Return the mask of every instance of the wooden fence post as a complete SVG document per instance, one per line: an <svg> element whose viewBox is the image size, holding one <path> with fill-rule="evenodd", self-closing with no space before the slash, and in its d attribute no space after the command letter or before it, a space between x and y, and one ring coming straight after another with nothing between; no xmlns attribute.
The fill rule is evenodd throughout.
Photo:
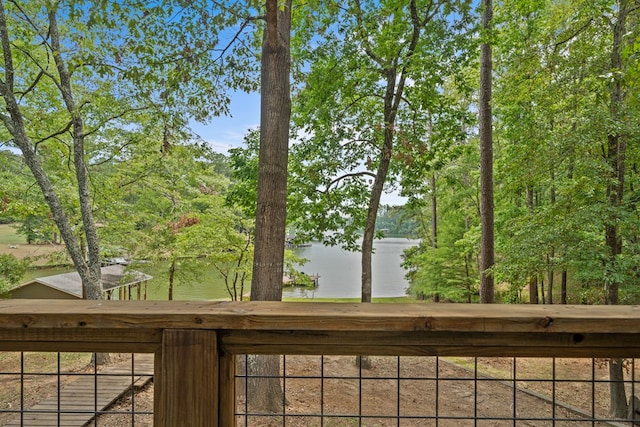
<svg viewBox="0 0 640 427"><path fill-rule="evenodd" d="M237 355L224 352L220 356L219 379L220 401L219 410L219 426L235 426L236 396L236 365Z"/></svg>
<svg viewBox="0 0 640 427"><path fill-rule="evenodd" d="M164 427L220 427L218 418L219 404L219 356L216 331L208 330L180 330L168 329L163 331L162 344L157 354L154 375L154 425Z"/></svg>

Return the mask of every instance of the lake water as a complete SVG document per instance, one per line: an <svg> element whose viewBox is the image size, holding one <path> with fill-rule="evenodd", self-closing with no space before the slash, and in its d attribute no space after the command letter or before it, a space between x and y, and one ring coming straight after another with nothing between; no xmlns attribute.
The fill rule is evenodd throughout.
<svg viewBox="0 0 640 427"><path fill-rule="evenodd" d="M314 242L310 247L305 247L294 249L297 255L310 260L300 269L309 275L316 274L320 275L318 287L314 289L292 288L285 288L282 297L332 298L359 298L361 294L361 254L357 252L349 252L336 247L326 247L319 243ZM393 297L404 296L409 283L404 277L406 272L401 266L403 249L418 245L419 241L402 238L386 238L375 241L374 246L375 252L372 259L372 297Z"/></svg>
<svg viewBox="0 0 640 427"><path fill-rule="evenodd" d="M317 298L359 298L361 294L361 254L357 252L349 252L336 247L326 247L315 241L311 246L294 249L298 256L310 259L301 269L305 274L319 274L319 285L314 289L284 287L283 297L288 298L294 297ZM406 272L401 266L403 249L417 245L420 241L403 238L385 238L374 242L375 251L372 261L372 270L373 276L372 297L396 297L406 295L408 283L404 276ZM177 283L174 292L174 300L206 300L229 299L223 281L213 267L203 266L197 277L191 279L186 283ZM135 268L155 277L149 283L147 298L153 300L167 300L168 267L143 264ZM31 271L24 281L37 277L63 273L74 270L70 268Z"/></svg>

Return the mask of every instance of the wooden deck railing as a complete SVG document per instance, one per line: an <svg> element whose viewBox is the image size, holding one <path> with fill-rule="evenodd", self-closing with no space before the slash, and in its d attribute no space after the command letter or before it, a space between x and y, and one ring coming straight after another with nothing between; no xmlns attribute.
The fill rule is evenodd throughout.
<svg viewBox="0 0 640 427"><path fill-rule="evenodd" d="M345 304L311 303L100 301L0 300L0 351L72 351L155 353L154 390L154 426L234 426L234 374L236 354L353 355L426 355L578 357L640 357L640 306L540 306L421 304Z"/></svg>

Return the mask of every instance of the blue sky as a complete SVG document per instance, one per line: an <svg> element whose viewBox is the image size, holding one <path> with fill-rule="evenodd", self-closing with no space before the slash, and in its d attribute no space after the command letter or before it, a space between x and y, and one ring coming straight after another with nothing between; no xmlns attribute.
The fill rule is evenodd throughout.
<svg viewBox="0 0 640 427"><path fill-rule="evenodd" d="M212 147L215 151L226 154L230 148L238 147L243 145L243 140L248 130L259 127L260 115L260 96L258 92L248 94L243 92L235 92L231 95L230 116L215 117L209 124L191 123L191 128ZM391 205L401 205L406 202L406 198L401 197L396 193L387 194L383 192L381 203Z"/></svg>
<svg viewBox="0 0 640 427"><path fill-rule="evenodd" d="M260 119L260 97L258 92L248 94L243 92L235 92L231 94L230 116L223 116L214 118L209 124L191 123L191 128L201 137L210 144L215 151L226 154L230 148L242 146L244 137L249 129L258 128Z"/></svg>

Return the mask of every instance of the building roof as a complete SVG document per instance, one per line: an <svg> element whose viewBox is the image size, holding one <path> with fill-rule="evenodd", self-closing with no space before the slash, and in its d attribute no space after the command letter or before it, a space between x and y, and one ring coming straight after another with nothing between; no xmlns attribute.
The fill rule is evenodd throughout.
<svg viewBox="0 0 640 427"><path fill-rule="evenodd" d="M103 285L103 291L114 289L124 286L130 286L151 279L152 276L133 270L125 271L125 266L117 264L101 268L101 273ZM75 271L73 272L55 275L37 278L23 284L14 289L31 285L33 283L39 283L82 299L82 282L78 273Z"/></svg>

